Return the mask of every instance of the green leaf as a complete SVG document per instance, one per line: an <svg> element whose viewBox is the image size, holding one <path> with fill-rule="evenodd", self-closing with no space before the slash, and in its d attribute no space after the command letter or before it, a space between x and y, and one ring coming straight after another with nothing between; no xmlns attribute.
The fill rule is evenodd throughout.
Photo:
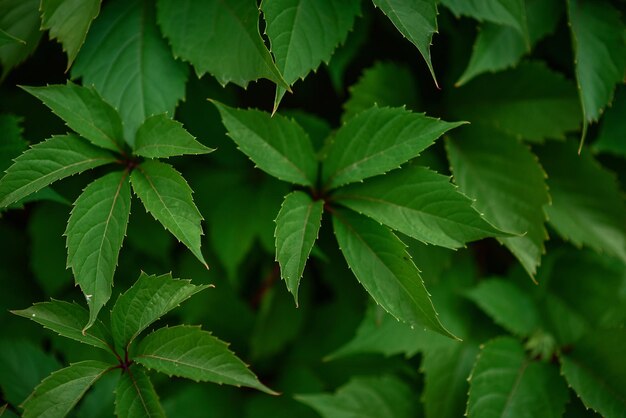
<svg viewBox="0 0 626 418"><path fill-rule="evenodd" d="M415 417L417 412L417 399L414 395L412 388L395 376L386 375L379 377L356 377L338 389L335 394L316 394L296 395L296 399L314 409L324 418L351 418L355 417L366 418L408 418Z"/></svg>
<svg viewBox="0 0 626 418"><path fill-rule="evenodd" d="M593 145L594 149L600 152L609 152L626 158L626 124L626 120L623 116L626 112L626 86L620 86L617 91L613 105L607 109L602 120L597 138Z"/></svg>
<svg viewBox="0 0 626 418"><path fill-rule="evenodd" d="M561 371L568 383L575 391L587 408L591 408L606 418L624 417L626 409L626 389L623 384L626 373L626 331L622 329L598 330L586 336L575 344L573 350L561 356Z"/></svg>
<svg viewBox="0 0 626 418"><path fill-rule="evenodd" d="M285 181L307 186L313 186L317 179L317 171L318 163L308 134L293 120L280 115L272 117L268 113L252 109L246 110L232 108L217 102L213 102L220 112L223 124L227 128L229 136L235 141L241 151L245 154L262 170L273 176Z"/></svg>
<svg viewBox="0 0 626 418"><path fill-rule="evenodd" d="M0 64L2 64L2 72L0 80L4 79L10 70L25 60L30 54L34 52L38 44L43 33L40 31L39 0L4 0L0 2L0 29L12 37L20 40L22 42L6 44L0 47Z"/></svg>
<svg viewBox="0 0 626 418"><path fill-rule="evenodd" d="M156 161L146 161L136 168L131 175L131 181L134 191L139 197L146 209L157 220L191 251L201 263L208 268L201 251L202 217L192 199L192 190L178 171L168 164Z"/></svg>
<svg viewBox="0 0 626 418"><path fill-rule="evenodd" d="M123 152L124 148L123 141L122 122L116 110L101 98L96 90L80 86L68 81L67 85L51 85L44 87L21 87L26 91L40 100L65 122L68 126L80 135L99 147L118 152Z"/></svg>
<svg viewBox="0 0 626 418"><path fill-rule="evenodd" d="M530 295L512 283L496 278L484 280L466 294L472 300L498 324L514 334L524 337L529 336L539 327L540 321L538 309Z"/></svg>
<svg viewBox="0 0 626 418"><path fill-rule="evenodd" d="M134 154L145 157L152 158L167 158L172 156L176 156L190 154L206 154L215 150L203 145L199 142L185 129L181 123L171 119L164 114L160 114L147 118L137 131L134 147Z"/></svg>
<svg viewBox="0 0 626 418"><path fill-rule="evenodd" d="M578 246L587 245L598 251L607 253L626 261L626 209L622 192L613 173L605 170L588 152L578 156L574 144L550 144L544 146L539 155L548 175L548 184L553 203L545 208L551 224L561 236Z"/></svg>
<svg viewBox="0 0 626 418"><path fill-rule="evenodd" d="M378 304L397 319L406 322L410 325L425 327L449 337L455 338L440 322L417 268L413 263L406 251L406 246L388 229L369 219L348 211L333 210L333 223L335 234L341 250L349 266L359 281Z"/></svg>
<svg viewBox="0 0 626 418"><path fill-rule="evenodd" d="M551 70L544 64L537 62L528 62L515 69L493 75L485 75L457 90L450 98L450 103L454 103L453 116L466 119L473 123L489 125L516 137L538 142L548 138L563 139L567 132L574 131L579 128L581 117L574 84L558 73Z"/></svg>
<svg viewBox="0 0 626 418"><path fill-rule="evenodd" d="M447 177L420 166L409 166L382 176L375 177L360 184L354 184L338 189L332 198L337 202L409 236L424 242L451 248L463 247L468 242L499 234L499 230L488 224L472 206L472 202L456 190Z"/></svg>
<svg viewBox="0 0 626 418"><path fill-rule="evenodd" d="M498 238L516 257L531 277L535 274L538 265L545 250L544 245L547 235L544 224L546 217L543 208L550 200L545 182L545 174L536 157L526 146L515 139L497 131L476 125L464 130L445 144L455 179L462 191L475 201L474 206L492 223L501 230L525 234L521 236Z"/></svg>
<svg viewBox="0 0 626 418"><path fill-rule="evenodd" d="M426 62L436 86L437 84L435 73L432 64L430 50L433 34L437 32L437 7L436 0L373 0L373 4L380 9L391 21L401 34L415 45Z"/></svg>
<svg viewBox="0 0 626 418"><path fill-rule="evenodd" d="M336 47L344 42L349 32L352 28L356 17L360 11L360 0L264 0L261 5L266 23L266 32L270 40L271 50L276 62L276 66L282 75L285 82L290 85L299 79L304 79L311 71L315 71L322 62L328 63ZM285 88L278 85L274 107L277 108L279 103L285 92Z"/></svg>
<svg viewBox="0 0 626 418"><path fill-rule="evenodd" d="M150 325L175 308L195 294L209 287L208 285L194 286L187 280L173 279L171 273L159 276L151 275L142 272L138 279L129 290L119 296L111 312L111 328L117 349L125 351L137 336Z"/></svg>
<svg viewBox="0 0 626 418"><path fill-rule="evenodd" d="M89 312L77 304L56 300L52 300L49 302L43 302L37 303L26 309L13 311L11 313L27 318L64 337L100 348L106 351L111 351L113 344L112 338L108 330L100 320L96 321L93 326L83 333L83 329L85 325L89 320Z"/></svg>
<svg viewBox="0 0 626 418"><path fill-rule="evenodd" d="M0 207L5 207L31 194L56 181L81 172L88 169L115 162L115 158L109 153L84 142L81 138L71 135L55 136L33 146L16 159L14 164L6 170L6 175L0 179Z"/></svg>
<svg viewBox="0 0 626 418"><path fill-rule="evenodd" d="M304 271L305 265L311 250L318 236L323 212L323 200L314 201L304 192L296 191L286 196L276 219L276 260L280 263L281 277L285 282L289 290L293 295L297 306L298 303L298 287Z"/></svg>
<svg viewBox="0 0 626 418"><path fill-rule="evenodd" d="M283 79L259 33L259 11L256 3L246 0L231 0L227 2L220 0L157 0L157 19L163 33L170 43L175 56L191 63L199 77L209 71L223 86L230 82L246 88L249 82L262 78L266 78L289 90L289 86Z"/></svg>
<svg viewBox="0 0 626 418"><path fill-rule="evenodd" d="M363 72L359 80L349 88L350 97L344 104L344 111L341 121L346 122L362 111L369 110L373 105L395 107L406 106L410 109L417 109L418 102L417 93L418 89L413 75L409 69L405 66L391 62L378 62ZM403 88L399 89L388 88L396 83Z"/></svg>
<svg viewBox="0 0 626 418"><path fill-rule="evenodd" d="M42 20L41 29L50 29L50 37L59 40L68 56L68 63L67 68L69 69L85 40L87 33L92 22L99 13L101 0L42 0L40 7L42 15Z"/></svg>
<svg viewBox="0 0 626 418"><path fill-rule="evenodd" d="M562 417L568 398L567 388L553 364L529 359L518 341L510 337L501 337L490 341L484 345L471 374L469 396L467 413L468 417L479 417L483 418L509 416L529 418L539 416L550 418Z"/></svg>
<svg viewBox="0 0 626 418"><path fill-rule="evenodd" d="M135 361L147 367L171 376L177 376L191 379L197 382L208 381L216 383L250 387L271 394L275 394L272 390L260 383L256 377L239 358L228 349L228 345L200 328L191 326L176 326L167 328L162 328L147 336L138 346Z"/></svg>
<svg viewBox="0 0 626 418"><path fill-rule="evenodd" d="M117 171L106 175L89 184L75 202L68 223L66 231L68 255L67 265L72 268L76 283L85 295L90 311L89 321L84 327L89 328L95 321L100 310L109 300L119 254L126 232L131 206L131 195L128 171Z"/></svg>
<svg viewBox="0 0 626 418"><path fill-rule="evenodd" d="M109 364L98 361L89 360L76 363L53 373L39 384L31 395L23 404L24 411L23 418L32 418L45 416L56 417L63 417L74 407L87 391L101 376L113 367Z"/></svg>
<svg viewBox="0 0 626 418"><path fill-rule="evenodd" d="M21 119L16 116L8 114L0 114L0 132L2 132L2 140L0 143L0 172L4 172L21 153L27 149L28 144L23 138L22 134Z"/></svg>
<svg viewBox="0 0 626 418"><path fill-rule="evenodd" d="M130 367L126 372L122 374L115 391L116 395L115 402L115 415L119 417L132 418L165 418L165 414L161 405L160 405L158 396L149 378L141 368L137 367Z"/></svg>
<svg viewBox="0 0 626 418"><path fill-rule="evenodd" d="M11 35L5 31L1 29L0 30L0 47L2 47L6 45L11 45L16 43L20 44L24 44L26 43L22 40Z"/></svg>
<svg viewBox="0 0 626 418"><path fill-rule="evenodd" d="M328 150L322 166L322 177L326 189L332 189L342 185L355 182L390 171L418 155L445 132L462 124L445 122L408 111L402 108L375 107L360 113L345 124L338 130Z"/></svg>
<svg viewBox="0 0 626 418"><path fill-rule="evenodd" d="M568 0L568 15L572 34L576 75L582 108L586 123L598 120L605 105L612 101L615 85L623 80L626 67L626 38L624 34L624 26L619 12L608 2L600 0L595 1L583 0Z"/></svg>
<svg viewBox="0 0 626 418"><path fill-rule="evenodd" d="M174 59L166 42L162 37L156 23L153 1L141 0L117 0L108 3L94 24L72 70L72 78L82 77L83 85L94 85L106 100L118 109L124 124L124 140L133 146L137 129L147 117L165 112L173 114L177 104L185 95L185 86L188 75L187 66Z"/></svg>

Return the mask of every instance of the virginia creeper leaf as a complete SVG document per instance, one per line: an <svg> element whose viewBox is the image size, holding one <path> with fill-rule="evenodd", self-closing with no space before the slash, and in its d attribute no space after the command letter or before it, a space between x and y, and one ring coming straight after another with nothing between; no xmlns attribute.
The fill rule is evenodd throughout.
<svg viewBox="0 0 626 418"><path fill-rule="evenodd" d="M108 152L90 145L75 135L70 134L62 136L56 136L35 145L15 159L15 163L6 170L5 176L0 179L0 207L5 207L31 194L56 181L91 168L114 162L115 158Z"/></svg>
<svg viewBox="0 0 626 418"><path fill-rule="evenodd" d="M165 414L161 405L157 394L147 374L140 367L130 367L121 377L115 390L116 395L115 402L115 415L119 417L134 418L165 418Z"/></svg>
<svg viewBox="0 0 626 418"><path fill-rule="evenodd" d="M39 99L57 115L72 129L95 145L113 151L122 152L124 148L122 122L116 110L101 98L96 90L80 86L68 81L67 85L51 85L44 87L22 87L26 91Z"/></svg>
<svg viewBox="0 0 626 418"><path fill-rule="evenodd" d="M588 153L577 154L573 144L558 144L550 143L541 150L540 157L548 175L548 184L553 203L545 208L550 222L561 236L578 246L587 245L598 251L607 253L626 261L626 208L623 196L616 179L612 173L606 170Z"/></svg>
<svg viewBox="0 0 626 418"><path fill-rule="evenodd" d="M159 276L149 275L142 272L138 279L129 290L119 296L111 312L111 328L117 349L125 350L139 334L154 322L195 294L209 287L205 285L197 286L193 285L187 280L173 279L171 273Z"/></svg>
<svg viewBox="0 0 626 418"><path fill-rule="evenodd" d="M200 328L191 326L176 326L167 328L162 328L147 336L138 346L135 361L147 367L171 376L176 376L188 378L198 382L203 381L209 381L221 384L227 384L254 388L270 394L275 394L272 390L260 383L256 377L239 358L228 349L228 345Z"/></svg>
<svg viewBox="0 0 626 418"><path fill-rule="evenodd" d="M531 277L535 274L538 265L545 250L544 245L547 235L544 224L546 217L543 208L550 200L545 182L545 174L536 157L527 147L515 139L497 131L476 125L466 129L445 143L455 179L462 191L475 201L474 206L484 215L486 219L502 230L524 234L522 236L498 238L516 257Z"/></svg>
<svg viewBox="0 0 626 418"><path fill-rule="evenodd" d="M562 416L568 399L567 387L561 378L557 368L552 364L528 358L520 342L510 337L500 337L485 344L476 362L470 378L470 386L467 413L468 417L494 417L511 416L529 418L537 416L552 417L556 418Z"/></svg>
<svg viewBox="0 0 626 418"><path fill-rule="evenodd" d="M463 123L449 123L420 114L413 113L402 108L375 107L360 113L345 124L338 130L334 139L328 149L322 168L322 177L326 189L332 189L342 185L359 181L397 168L402 164L418 155L445 132Z"/></svg>
<svg viewBox="0 0 626 418"><path fill-rule="evenodd" d="M95 22L72 70L72 78L82 77L83 85L94 85L101 93L106 100L118 109L124 123L124 138L132 147L135 138L136 130L147 117L165 112L173 114L179 100L184 97L188 71L184 64L175 60L166 42L162 37L155 21L154 2L142 0L116 0L107 4L101 15Z"/></svg>
<svg viewBox="0 0 626 418"><path fill-rule="evenodd" d="M232 108L213 101L220 112L224 124L228 131L229 136L235 141L241 151L245 154L261 169L269 174L282 180L311 187L317 181L317 159L308 134L293 120L280 115L272 117L268 113L252 109L246 110Z"/></svg>
<svg viewBox="0 0 626 418"><path fill-rule="evenodd" d="M440 322L417 268L409 257L404 243L385 227L372 220L345 210L335 210L333 218L334 231L341 250L349 266L359 281L378 304L397 319L412 325L425 327L449 337L455 338Z"/></svg>
<svg viewBox="0 0 626 418"><path fill-rule="evenodd" d="M109 364L98 361L89 360L71 364L70 366L53 373L39 384L29 398L23 403L24 413L23 418L33 418L46 416L55 417L64 417L74 407L87 391L101 376L113 367Z"/></svg>
<svg viewBox="0 0 626 418"><path fill-rule="evenodd" d="M62 336L109 351L113 346L112 338L108 330L101 321L97 320L92 327L87 330L83 333L83 329L89 320L89 312L77 304L52 299L50 302L44 302L36 303L27 309L12 311L12 313L29 319Z"/></svg>
<svg viewBox="0 0 626 418"><path fill-rule="evenodd" d="M85 40L87 33L92 22L99 13L100 9L101 0L42 0L40 7L42 15L42 29L49 29L51 38L57 39L62 45L64 50L68 56L68 62L67 69L71 66Z"/></svg>
<svg viewBox="0 0 626 418"><path fill-rule="evenodd" d="M430 48L432 41L433 33L437 33L437 7L436 0L372 0L374 5L379 8L391 21L401 34L415 45L426 62L426 63L436 85L437 83L431 59Z"/></svg>
<svg viewBox="0 0 626 418"><path fill-rule="evenodd" d="M262 78L268 79L288 89L289 85L283 79L260 35L258 26L259 20L259 11L256 3L246 0L159 0L157 0L157 18L161 29L171 45L175 56L191 63L199 77L209 71L223 86L230 82L246 88L249 82Z"/></svg>
<svg viewBox="0 0 626 418"><path fill-rule="evenodd" d="M382 176L375 177L359 184L354 184L338 189L333 197L337 202L407 235L424 242L451 248L464 247L464 243L499 234L498 230L481 218L480 214L471 206L472 202L466 197L458 192L446 176L440 175L426 168L418 166L409 166Z"/></svg>
<svg viewBox="0 0 626 418"><path fill-rule="evenodd" d="M280 263L281 276L290 291L293 295L297 306L298 303L298 291L299 283L304 271L305 265L318 234L321 224L323 208L323 200L314 201L304 192L296 191L286 196L276 219L276 260Z"/></svg>
<svg viewBox="0 0 626 418"><path fill-rule="evenodd" d="M144 121L137 131L134 147L134 154L145 157L152 158L167 158L172 156L176 156L190 154L206 154L215 150L205 146L199 142L185 129L181 123L171 119L164 114L161 114L150 117Z"/></svg>
<svg viewBox="0 0 626 418"><path fill-rule="evenodd" d="M119 254L125 236L130 213L131 201L130 185L127 171L118 171L106 175L88 185L75 202L66 229L68 256L67 265L72 268L76 283L85 295L90 313L89 322L85 325L85 329L89 328L95 321L100 310L110 298L112 285Z"/></svg>
<svg viewBox="0 0 626 418"><path fill-rule="evenodd" d="M21 40L21 42L14 42L0 46L0 64L2 64L2 72L0 80L4 79L10 70L26 59L36 48L43 33L40 31L39 0L4 0L0 2L0 29L12 37Z"/></svg>
<svg viewBox="0 0 626 418"><path fill-rule="evenodd" d="M174 169L171 165L157 161L151 160L143 163L134 170L131 175L131 181L134 191L139 197L146 209L157 220L191 251L201 263L208 267L201 252L202 217L192 199L192 190L179 172Z"/></svg>
<svg viewBox="0 0 626 418"><path fill-rule="evenodd" d="M597 139L593 145L594 149L600 152L610 152L614 154L626 157L626 120L623 116L626 112L626 86L623 85L618 88L613 105L607 109L602 119Z"/></svg>

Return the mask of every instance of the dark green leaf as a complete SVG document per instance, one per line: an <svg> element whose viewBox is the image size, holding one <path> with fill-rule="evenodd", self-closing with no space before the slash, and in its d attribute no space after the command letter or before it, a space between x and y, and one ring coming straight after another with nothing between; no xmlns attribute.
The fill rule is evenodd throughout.
<svg viewBox="0 0 626 418"><path fill-rule="evenodd" d="M622 86L618 88L613 105L607 109L601 123L597 140L593 145L595 150L602 152L610 152L626 158L626 120L623 116L626 112L626 86Z"/></svg>
<svg viewBox="0 0 626 418"><path fill-rule="evenodd" d="M3 67L0 80L4 79L11 69L19 64L27 58L36 48L43 33L40 31L39 0L4 0L0 2L0 29L12 37L21 40L22 42L7 44L0 46L0 63Z"/></svg>
<svg viewBox="0 0 626 418"><path fill-rule="evenodd" d="M2 132L2 140L0 143L0 172L4 172L12 163L12 161L19 156L22 152L26 150L28 145L22 136L21 119L15 116L7 114L0 114L0 132Z"/></svg>
<svg viewBox="0 0 626 418"><path fill-rule="evenodd" d="M115 415L119 417L132 418L165 418L165 414L161 405L160 405L158 396L149 378L141 368L137 367L130 367L121 377L117 385L115 403Z"/></svg>
<svg viewBox="0 0 626 418"><path fill-rule="evenodd" d="M164 114L148 117L140 127L137 132L134 147L134 153L137 155L150 158L167 158L172 156L176 156L190 154L206 154L215 150L203 145L199 142L185 129L181 123L171 119Z"/></svg>
<svg viewBox="0 0 626 418"><path fill-rule="evenodd" d="M25 42L24 41L9 34L5 31L1 29L0 30L0 47L17 43L20 44L25 44Z"/></svg>

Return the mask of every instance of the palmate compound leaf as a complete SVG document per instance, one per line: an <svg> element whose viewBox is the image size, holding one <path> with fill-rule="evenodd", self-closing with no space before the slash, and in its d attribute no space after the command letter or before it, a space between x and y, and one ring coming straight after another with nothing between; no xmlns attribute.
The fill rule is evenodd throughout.
<svg viewBox="0 0 626 418"><path fill-rule="evenodd" d="M117 417L134 418L165 418L165 414L160 402L157 394L149 378L142 368L131 366L121 376L115 390L115 414Z"/></svg>
<svg viewBox="0 0 626 418"><path fill-rule="evenodd" d="M451 184L449 178L423 167L417 166L409 166L382 176L374 177L362 183L349 185L339 189L333 195L333 200L373 219L395 230L426 243L452 248L462 247L468 242L496 235L502 235L502 232L486 222L472 206L472 201L457 191L455 186Z"/></svg>
<svg viewBox="0 0 626 418"><path fill-rule="evenodd" d="M119 296L111 312L111 329L116 347L123 352L141 332L164 315L195 294L209 287L208 285L194 286L187 280L173 279L171 273L159 276L149 275L142 272L135 284L126 292Z"/></svg>
<svg viewBox="0 0 626 418"><path fill-rule="evenodd" d="M113 107L103 100L95 89L80 86L68 81L66 85L51 85L44 87L21 87L26 91L40 100L65 122L68 126L93 144L106 149L122 153L124 149L122 122L117 112Z"/></svg>
<svg viewBox="0 0 626 418"><path fill-rule="evenodd" d="M23 404L24 412L22 416L26 418L53 417L64 417L78 402L92 385L105 373L115 367L110 364L98 361L88 360L72 364L68 367L55 372L41 382Z"/></svg>
<svg viewBox="0 0 626 418"><path fill-rule="evenodd" d="M183 126L180 122L170 119L165 113L147 118L139 128L136 135L133 154L140 156L150 158L165 158L176 156L192 154L196 155L209 153L215 150L205 146L196 140Z"/></svg>
<svg viewBox="0 0 626 418"><path fill-rule="evenodd" d="M92 168L115 162L115 157L108 152L85 142L82 138L71 134L60 136L56 136L35 145L18 157L13 164L6 170L6 174L0 180L0 207L5 207L31 194L56 181Z"/></svg>
<svg viewBox="0 0 626 418"><path fill-rule="evenodd" d="M202 381L249 387L271 394L277 394L259 382L257 378L240 359L228 349L228 345L215 337L208 332L194 326L176 326L162 328L146 336L138 345L134 359L138 363L144 366L169 375L187 378L198 382Z"/></svg>
<svg viewBox="0 0 626 418"><path fill-rule="evenodd" d="M191 251L202 264L208 268L201 251L202 217L192 199L192 191L184 178L171 165L153 160L144 162L134 169L131 175L131 181L133 189L144 205L147 211Z"/></svg>
<svg viewBox="0 0 626 418"><path fill-rule="evenodd" d="M550 201L545 180L545 174L535 155L521 142L494 129L474 125L465 129L446 142L446 148L456 182L464 193L475 200L474 205L484 215L486 219L502 230L524 235L498 238L516 257L532 278L544 252L544 241L548 238L544 223L546 219L544 208Z"/></svg>
<svg viewBox="0 0 626 418"><path fill-rule="evenodd" d="M427 117L423 114L413 113L403 108L374 107L360 113L343 125L337 132L332 143L329 147L322 165L322 179L325 189L329 190L346 184L352 183L396 169L402 164L417 156L440 136L449 130L463 124L464 122L451 123Z"/></svg>
<svg viewBox="0 0 626 418"><path fill-rule="evenodd" d="M26 59L36 48L43 33L40 29L39 0L4 0L0 2L0 29L12 37L21 40L21 42L14 42L0 46L0 63L2 67L2 72L0 76L0 81L4 79L11 69Z"/></svg>
<svg viewBox="0 0 626 418"><path fill-rule="evenodd" d="M418 270L406 251L406 246L390 230L374 221L350 211L338 209L333 209L333 223L335 234L341 250L349 266L358 280L379 305L397 319L414 326L425 327L448 337L455 338L440 322Z"/></svg>
<svg viewBox="0 0 626 418"><path fill-rule="evenodd" d="M232 108L217 102L213 102L221 114L222 121L228 131L228 135L235 141L241 151L249 157L259 168L278 179L306 186L313 186L317 181L318 162L309 137L300 125L292 119L279 115L272 117L268 113L252 109L246 110Z"/></svg>
<svg viewBox="0 0 626 418"><path fill-rule="evenodd" d="M103 323L98 320L87 330L83 334L83 329L89 320L89 312L77 304L56 300L52 300L48 302L37 303L26 309L13 311L12 313L29 319L62 336L109 351L111 351L113 345L113 341L110 333Z"/></svg>
<svg viewBox="0 0 626 418"><path fill-rule="evenodd" d="M401 34L415 45L426 62L426 63L436 85L437 83L431 59L430 48L432 41L433 34L437 32L437 7L436 0L372 0L374 5L379 8L391 21Z"/></svg>
<svg viewBox="0 0 626 418"><path fill-rule="evenodd" d="M554 364L528 358L520 342L510 337L501 337L490 341L483 346L470 377L470 386L467 413L469 418L492 418L507 416L523 418L530 418L539 416L547 418L557 418L562 416L568 399L567 387Z"/></svg>
<svg viewBox="0 0 626 418"><path fill-rule="evenodd" d="M42 15L42 29L50 29L50 38L54 38L61 42L63 49L68 54L68 63L67 68L71 67L74 60L84 42L91 23L99 13L100 9L101 0L42 0L40 7Z"/></svg>
<svg viewBox="0 0 626 418"><path fill-rule="evenodd" d="M79 285L86 298L90 313L88 323L83 326L88 329L95 321L100 310L109 300L119 254L126 232L131 206L131 195L128 171L117 171L106 175L89 184L75 202L68 223L66 231L68 255L67 266L72 268L76 284Z"/></svg>
<svg viewBox="0 0 626 418"><path fill-rule="evenodd" d="M199 76L209 71L222 85L232 82L246 88L249 82L262 78L268 79L289 90L289 86L283 79L259 33L259 10L256 3L245 0L157 0L157 19L163 33L170 43L175 56L191 63Z"/></svg>
<svg viewBox="0 0 626 418"><path fill-rule="evenodd" d="M282 277L286 284L289 291L293 294L297 306L298 303L298 287L304 271L305 265L318 234L321 224L323 209L323 200L315 200L302 191L295 191L286 196L276 219L275 241L276 251L276 259L279 263Z"/></svg>
<svg viewBox="0 0 626 418"><path fill-rule="evenodd" d="M147 117L165 112L173 114L179 100L184 98L188 71L187 66L175 60L166 42L162 37L156 23L153 1L139 0L117 0L107 2L100 16L94 23L72 70L72 78L82 77L83 85L94 85L106 100L118 110L124 123L124 139L132 146L137 129Z"/></svg>
<svg viewBox="0 0 626 418"><path fill-rule="evenodd" d="M360 11L360 0L263 0L261 7L266 23L266 32L270 40L271 50L276 62L277 67L287 84L291 85L299 79L304 79L311 70L315 71L322 62L328 63L336 47L345 40L354 23L355 18ZM286 90L281 86L277 86L274 108L276 109Z"/></svg>

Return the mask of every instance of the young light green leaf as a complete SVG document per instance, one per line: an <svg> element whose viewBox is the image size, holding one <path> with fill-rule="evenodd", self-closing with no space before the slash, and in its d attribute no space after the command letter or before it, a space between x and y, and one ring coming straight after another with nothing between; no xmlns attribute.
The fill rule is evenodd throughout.
<svg viewBox="0 0 626 418"><path fill-rule="evenodd" d="M349 266L358 280L378 304L397 319L414 326L425 327L449 337L455 338L440 322L418 270L406 251L406 246L388 229L369 219L346 210L334 210L333 223L335 234L341 250Z"/></svg>
<svg viewBox="0 0 626 418"><path fill-rule="evenodd" d="M359 184L354 184L338 189L332 198L337 202L422 242L453 248L464 247L464 243L503 233L484 220L472 206L472 202L456 190L447 177L420 166L409 166L382 176L375 177Z"/></svg>
<svg viewBox="0 0 626 418"><path fill-rule="evenodd" d="M298 304L298 287L304 271L305 265L318 234L321 224L323 209L323 201L319 200L315 201L304 192L296 191L286 196L276 219L276 229L275 233L276 243L276 260L280 263L281 276L290 292L293 294L296 304Z"/></svg>
<svg viewBox="0 0 626 418"><path fill-rule="evenodd" d="M307 186L313 186L317 179L317 172L318 162L308 134L293 120L280 115L272 117L268 113L252 109L247 110L231 108L217 102L213 102L220 112L223 123L227 129L229 135L235 142L241 151L245 154L261 169L271 175L285 181Z"/></svg>
<svg viewBox="0 0 626 418"><path fill-rule="evenodd" d="M39 8L40 0L4 0L0 2L0 29L12 37L21 40L22 42L7 44L0 47L0 63L2 66L2 72L0 80L4 79L10 70L26 59L36 48L43 33L40 29L40 25Z"/></svg>
<svg viewBox="0 0 626 418"><path fill-rule="evenodd" d="M56 181L81 172L88 169L115 162L115 157L108 152L93 146L85 142L78 136L70 134L62 136L55 136L34 146L15 159L14 164L7 169L5 176L0 179L0 207L5 207L31 194Z"/></svg>
<svg viewBox="0 0 626 418"><path fill-rule="evenodd" d="M291 85L299 79L304 79L311 71L315 71L322 62L328 63L336 47L345 41L348 33L352 28L356 17L360 11L360 0L264 0L261 5L266 23L266 32L270 40L271 50L276 62L277 67L287 84ZM285 87L277 86L276 97L274 107L276 109L285 92Z"/></svg>
<svg viewBox="0 0 626 418"><path fill-rule="evenodd" d="M93 326L83 333L84 326L89 320L89 312L77 304L56 300L52 300L49 302L36 303L27 309L12 311L12 313L29 319L62 336L109 351L111 351L113 344L112 338L108 330L100 320L96 321Z"/></svg>
<svg viewBox="0 0 626 418"><path fill-rule="evenodd" d="M430 50L433 34L437 32L437 7L436 0L373 0L373 4L380 9L391 21L401 34L415 45L426 62L436 86L437 82L432 64Z"/></svg>
<svg viewBox="0 0 626 418"><path fill-rule="evenodd" d="M137 131L134 147L134 154L145 157L152 158L167 158L172 156L176 156L190 154L206 154L215 150L205 146L196 140L183 126L180 122L173 120L164 114L161 114L150 117L144 121Z"/></svg>
<svg viewBox="0 0 626 418"><path fill-rule="evenodd" d="M92 385L105 373L114 367L110 364L98 361L89 360L72 364L68 367L55 372L41 382L27 400L23 403L24 413L23 418L36 418L45 416L54 417L64 417L78 402Z"/></svg>
<svg viewBox="0 0 626 418"><path fill-rule="evenodd" d="M597 330L585 336L575 344L573 350L561 357L561 371L568 383L574 390L587 408L591 408L606 418L623 417L626 410L626 388L623 383L626 372L626 331L621 329Z"/></svg>
<svg viewBox="0 0 626 418"><path fill-rule="evenodd" d="M191 379L198 382L203 381L250 387L271 394L277 394L262 384L243 362L228 349L228 345L200 328L191 326L176 326L167 328L162 328L147 336L138 346L135 358L136 362L147 367L171 376L177 376Z"/></svg>
<svg viewBox="0 0 626 418"><path fill-rule="evenodd" d="M116 395L115 400L115 415L119 417L132 418L165 418L165 414L161 405L157 394L147 374L140 368L131 366L122 374L115 390Z"/></svg>
<svg viewBox="0 0 626 418"><path fill-rule="evenodd" d="M626 86L623 85L618 88L613 105L607 109L602 120L597 138L592 147L599 152L610 152L618 156L626 157L626 129L626 119L622 116L626 114Z"/></svg>
<svg viewBox="0 0 626 418"><path fill-rule="evenodd" d="M89 184L75 202L68 223L66 231L68 255L67 266L72 268L76 283L85 295L90 313L89 321L83 328L87 329L94 323L100 310L110 298L112 285L119 254L126 232L131 206L131 195L128 171L117 171L106 175Z"/></svg>
<svg viewBox="0 0 626 418"><path fill-rule="evenodd" d="M418 155L444 133L464 123L450 123L427 117L422 114L413 113L402 108L374 107L360 113L345 124L338 131L328 150L322 165L322 178L327 190L346 184L355 182L390 171Z"/></svg>
<svg viewBox="0 0 626 418"><path fill-rule="evenodd" d="M577 155L574 144L559 144L551 143L542 148L539 155L548 175L548 184L553 203L545 208L550 222L561 236L578 246L587 245L598 251L607 253L626 261L626 208L621 190L613 173L606 170L588 153Z"/></svg>
<svg viewBox="0 0 626 418"><path fill-rule="evenodd" d="M529 417L541 416L548 418L557 418L562 416L568 399L567 388L556 367L552 364L529 359L526 354L520 342L510 337L500 337L489 342L484 345L470 377L470 386L467 413L468 417L500 417L504 416Z"/></svg>
<svg viewBox="0 0 626 418"><path fill-rule="evenodd" d="M145 206L146 210L190 250L202 264L208 268L201 251L201 235L203 234L201 225L202 217L193 201L191 189L181 174L168 164L151 160L143 163L134 170L131 175L131 181L133 189Z"/></svg>
<svg viewBox="0 0 626 418"><path fill-rule="evenodd" d="M65 122L67 126L74 130L80 135L99 147L118 152L124 152L122 122L117 112L111 105L104 101L95 89L83 87L68 81L66 85L51 85L43 87L21 87L26 91L40 100Z"/></svg>
<svg viewBox="0 0 626 418"><path fill-rule="evenodd" d="M605 105L612 101L615 85L623 80L626 67L626 37L624 37L624 26L619 12L608 1L568 0L568 13L574 47L576 75L585 123L598 120Z"/></svg>
<svg viewBox="0 0 626 418"><path fill-rule="evenodd" d="M486 219L502 230L524 234L522 236L498 238L516 257L532 278L544 252L544 241L548 238L544 224L546 217L543 209L550 199L545 182L545 174L536 157L528 148L517 140L495 130L476 125L466 129L445 143L455 179L462 191L475 201L474 206L484 215Z"/></svg>
<svg viewBox="0 0 626 418"><path fill-rule="evenodd" d="M94 85L106 100L118 110L124 123L124 139L132 146L134 142L136 130L147 117L165 112L173 114L179 100L184 97L188 71L184 64L175 60L166 42L161 35L155 21L154 2L138 0L117 0L107 3L100 16L95 22L80 53L72 70L72 78L82 77L83 85Z"/></svg>
<svg viewBox="0 0 626 418"><path fill-rule="evenodd" d="M85 40L87 33L92 22L99 13L101 0L42 0L40 7L42 15L42 29L49 29L51 38L58 39L68 56L68 62L67 69L71 66Z"/></svg>
<svg viewBox="0 0 626 418"><path fill-rule="evenodd" d="M283 79L259 33L259 11L256 3L245 0L230 0L226 2L219 0L198 1L194 0L157 0L157 19L163 33L170 43L175 56L191 63L199 76L209 71L223 86L230 82L246 88L249 82L262 78L266 78L289 90L289 86Z"/></svg>
<svg viewBox="0 0 626 418"><path fill-rule="evenodd" d="M408 418L415 417L417 413L417 399L408 385L397 377L390 375L385 375L378 377L360 377L354 378L338 389L335 394L317 394L295 395L296 399L314 409L324 418Z"/></svg>
<svg viewBox="0 0 626 418"><path fill-rule="evenodd" d="M171 273L159 276L149 275L142 272L139 278L129 290L119 296L111 312L111 328L117 349L124 351L141 332L170 311L195 294L209 287L208 285L194 286L187 280L173 279Z"/></svg>

